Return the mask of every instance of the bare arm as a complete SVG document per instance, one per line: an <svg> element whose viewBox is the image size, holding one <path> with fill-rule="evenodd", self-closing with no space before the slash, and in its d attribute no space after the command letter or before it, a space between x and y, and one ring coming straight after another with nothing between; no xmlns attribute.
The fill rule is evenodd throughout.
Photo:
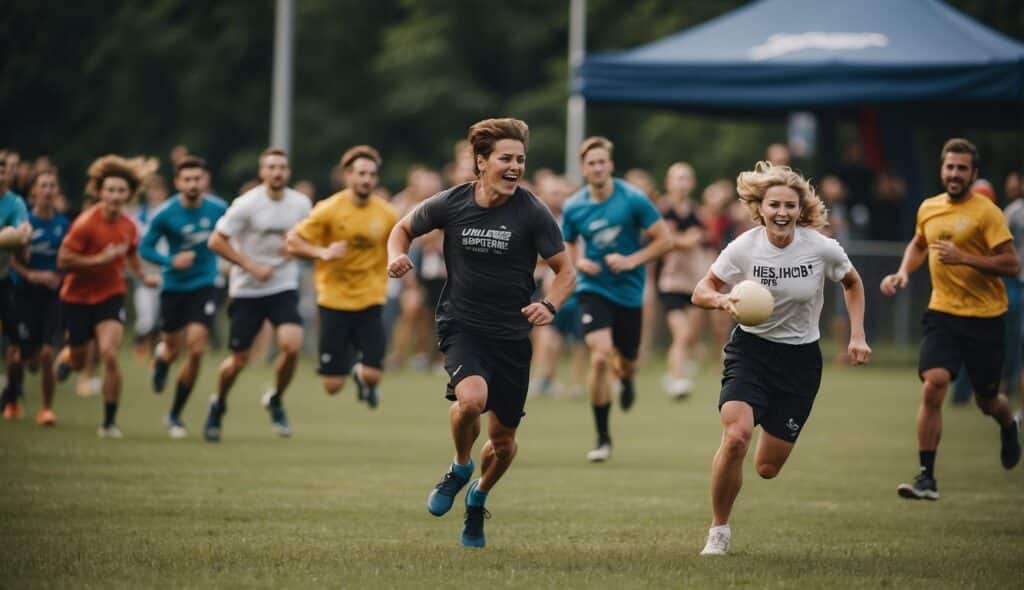
<svg viewBox="0 0 1024 590"><path fill-rule="evenodd" d="M113 260L118 256L122 255L127 251L127 246L123 244L109 244L100 252L92 255L82 254L74 251L65 245L61 246L58 251L57 262L58 268L69 270L74 270L85 269L96 266L107 264Z"/></svg>
<svg viewBox="0 0 1024 590"><path fill-rule="evenodd" d="M142 266L140 257L138 251L126 256L126 263L134 276L143 284L148 287L154 288L160 286L160 278L156 275L149 275L145 274Z"/></svg>
<svg viewBox="0 0 1024 590"><path fill-rule="evenodd" d="M881 291L884 295L891 296L906 286L909 281L909 275L918 269L928 257L927 243L922 235L915 235L907 245L898 271L883 278L880 287Z"/></svg>
<svg viewBox="0 0 1024 590"><path fill-rule="evenodd" d="M685 250L694 248L700 245L704 238L704 231L698 226L691 226L682 232L674 234L673 239L672 249L681 250Z"/></svg>
<svg viewBox="0 0 1024 590"><path fill-rule="evenodd" d="M705 309L733 311L732 302L728 299L728 294L724 292L727 289L728 285L718 277L709 269L707 274L700 280L694 289L691 299L694 304Z"/></svg>
<svg viewBox="0 0 1024 590"><path fill-rule="evenodd" d="M388 256L388 276L395 278L401 277L413 268L412 263L408 256L408 251L414 236L412 229L412 216L415 211L415 208L402 218L393 228L389 236L387 244Z"/></svg>
<svg viewBox="0 0 1024 590"><path fill-rule="evenodd" d="M657 259L673 248L673 241L671 233L664 219L660 219L644 230L644 234L649 240L646 246L627 256L613 253L605 256L605 261L611 271L617 273L628 271Z"/></svg>
<svg viewBox="0 0 1024 590"><path fill-rule="evenodd" d="M545 260L546 264L554 271L555 277L547 296L542 302L534 302L521 309L523 316L532 324L536 326L550 324L555 315L545 302L551 305L555 312L563 306L575 287L576 273L565 250Z"/></svg>
<svg viewBox="0 0 1024 590"><path fill-rule="evenodd" d="M9 250L17 249L27 244L32 236L32 229L28 222L24 222L17 226L8 226L0 229L0 249Z"/></svg>
<svg viewBox="0 0 1024 590"><path fill-rule="evenodd" d="M220 232L215 230L211 234L208 240L208 247L214 252L226 260L240 267L250 273L259 280L265 281L273 274L273 267L256 263L256 262L236 250L230 243L229 238Z"/></svg>
<svg viewBox="0 0 1024 590"><path fill-rule="evenodd" d="M940 262L951 265L961 264L970 266L983 273L1000 276L1013 277L1017 275L1020 265L1018 257L1011 241L1005 242L997 246L990 255L977 255L963 252L950 242L941 241L931 246L931 251L937 255Z"/></svg>
<svg viewBox="0 0 1024 590"><path fill-rule="evenodd" d="M842 279L843 292L849 316L851 333L848 348L848 353L854 365L868 363L871 356L871 350L867 343L864 329L865 297L862 279L856 269L851 269Z"/></svg>
<svg viewBox="0 0 1024 590"><path fill-rule="evenodd" d="M287 234L286 243L287 250L289 255L296 256L306 259L329 261L343 256L347 250L347 242L341 241L332 243L325 247L323 247L312 244L300 236L294 229Z"/></svg>

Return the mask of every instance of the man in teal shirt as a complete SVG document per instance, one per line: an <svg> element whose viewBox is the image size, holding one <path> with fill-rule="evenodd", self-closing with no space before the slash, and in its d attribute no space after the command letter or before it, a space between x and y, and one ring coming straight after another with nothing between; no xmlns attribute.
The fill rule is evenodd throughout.
<svg viewBox="0 0 1024 590"><path fill-rule="evenodd" d="M207 241L217 222L227 208L221 200L202 195L202 179L205 172L205 162L199 158L189 156L177 164L174 180L175 188L179 191L153 216L148 229L140 244L140 256L164 269L160 306L160 325L162 337L155 354L152 379L154 389L158 394L164 389L169 367L185 348L186 360L178 376L175 397L165 422L171 438L183 438L188 435L180 416L195 384L217 306L217 299L214 286L217 276L217 256L207 247ZM168 246L168 254L162 254L156 246L162 239Z"/></svg>
<svg viewBox="0 0 1024 590"><path fill-rule="evenodd" d="M0 149L0 322L7 344L5 354L8 381L0 397L4 419L15 419L21 417L21 407L18 401L20 394L20 375L11 375L11 370L21 371L13 366L12 361L17 353L18 338L16 328L16 318L14 290L10 274L11 255L27 245L31 237L32 229L28 222L28 211L23 199L8 188L6 178L6 151Z"/></svg>

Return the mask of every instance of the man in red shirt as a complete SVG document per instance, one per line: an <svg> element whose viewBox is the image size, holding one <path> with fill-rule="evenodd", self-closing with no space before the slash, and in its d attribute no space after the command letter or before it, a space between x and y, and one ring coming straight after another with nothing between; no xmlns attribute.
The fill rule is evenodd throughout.
<svg viewBox="0 0 1024 590"><path fill-rule="evenodd" d="M90 340L96 339L103 368L104 421L98 431L101 438L119 438L123 436L115 421L122 383L118 362L118 353L123 336L125 283L124 272L125 263L148 286L157 286L160 280L154 276L144 276L137 251L138 237L136 226L122 211L125 205L134 196L140 185L140 176L129 162L117 156L110 155L98 159L90 166L87 192L98 197L98 203L84 211L73 223L58 252L57 265L67 273L60 294L64 310L70 353L67 360L75 371L82 368Z"/></svg>

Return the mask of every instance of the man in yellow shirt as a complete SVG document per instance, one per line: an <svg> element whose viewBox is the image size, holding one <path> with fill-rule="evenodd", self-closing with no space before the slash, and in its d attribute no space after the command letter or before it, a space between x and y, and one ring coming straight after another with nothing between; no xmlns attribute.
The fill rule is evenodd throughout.
<svg viewBox="0 0 1024 590"><path fill-rule="evenodd" d="M398 218L397 210L384 199L372 193L378 184L381 159L376 149L362 144L347 150L341 158L343 179L347 188L318 203L311 212L289 235L287 245L290 254L315 261L314 278L320 317L319 358L318 370L327 394L333 395L341 390L350 371L357 386L358 399L375 409L379 401L377 386L381 379L385 340L381 318L382 305L386 302L387 260L386 241Z"/></svg>
<svg viewBox="0 0 1024 590"><path fill-rule="evenodd" d="M906 249L898 271L885 277L881 283L881 292L889 297L907 285L909 276L928 259L933 292L924 318L919 360L919 375L923 382L923 396L917 419L920 471L913 483L898 485L898 494L903 498L937 500L938 494L934 473L934 463L942 427L942 404L950 382L964 366L975 391L976 403L983 413L993 417L1001 427L1001 463L1008 470L1020 461L1021 451L1018 429L1006 397L998 392L1004 357L1003 315L1009 302L1000 276L1016 276L1020 263L1014 248L1012 236L1001 211L988 199L969 190L978 174L978 153L974 145L965 139L954 138L946 142L941 153L941 180L946 192L925 200L919 207L915 234Z"/></svg>

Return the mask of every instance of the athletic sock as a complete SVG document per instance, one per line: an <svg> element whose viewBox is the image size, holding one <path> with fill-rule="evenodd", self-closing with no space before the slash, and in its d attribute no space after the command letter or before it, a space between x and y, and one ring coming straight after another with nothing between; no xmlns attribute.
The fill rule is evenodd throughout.
<svg viewBox="0 0 1024 590"><path fill-rule="evenodd" d="M477 487L467 495L467 506L484 506L489 492L482 491Z"/></svg>
<svg viewBox="0 0 1024 590"><path fill-rule="evenodd" d="M934 479L934 466L936 451L934 450L930 451L920 450L919 452L920 468L922 473L927 477Z"/></svg>
<svg viewBox="0 0 1024 590"><path fill-rule="evenodd" d="M596 428L600 442L605 443L610 442L609 425L608 427L611 404L609 403L602 406L596 405L592 405Z"/></svg>
<svg viewBox="0 0 1024 590"><path fill-rule="evenodd" d="M462 465L453 460L451 468L451 471L463 479L468 479L472 476L474 469L474 465L471 459L468 464Z"/></svg>
<svg viewBox="0 0 1024 590"><path fill-rule="evenodd" d="M192 385L187 385L179 381L176 386L176 391L170 412L170 414L173 418L177 419L189 398L192 391Z"/></svg>
<svg viewBox="0 0 1024 590"><path fill-rule="evenodd" d="M118 402L114 401L112 402L104 402L104 419L103 426L108 427L115 424L116 415L118 407Z"/></svg>

